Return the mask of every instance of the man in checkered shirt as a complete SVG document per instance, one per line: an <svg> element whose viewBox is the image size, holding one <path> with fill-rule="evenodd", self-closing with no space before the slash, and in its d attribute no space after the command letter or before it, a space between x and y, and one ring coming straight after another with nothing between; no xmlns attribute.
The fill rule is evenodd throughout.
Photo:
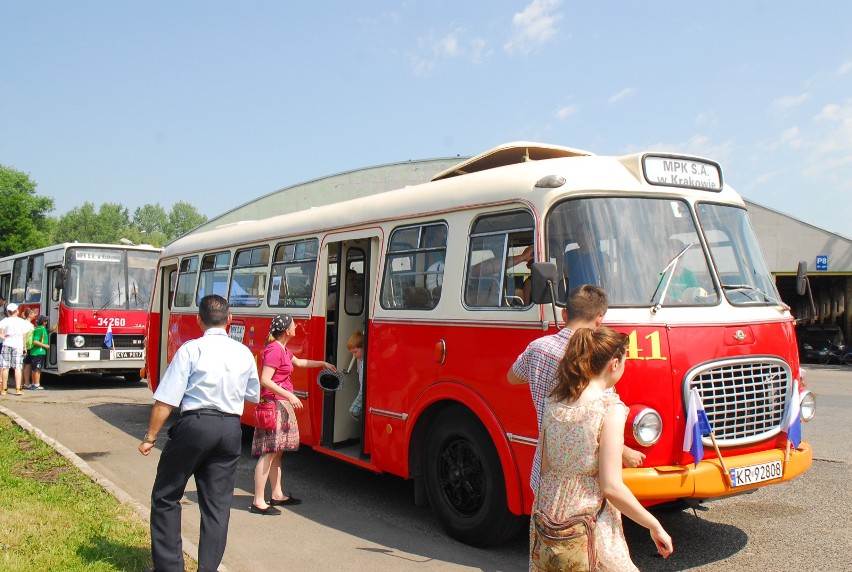
<svg viewBox="0 0 852 572"><path fill-rule="evenodd" d="M537 426L540 433L543 413L548 396L557 383L559 363L565 353L568 341L576 329L583 328L594 328L600 326L608 307L608 296L602 288L588 283L573 289L569 294L563 312L564 328L555 334L539 338L530 343L517 359L507 374L508 381L513 384L528 383L537 417ZM530 477L530 485L534 493L537 493L540 480L541 460L541 449L537 446ZM644 454L625 446L623 453L623 461L626 466L633 467L639 466L645 458Z"/></svg>

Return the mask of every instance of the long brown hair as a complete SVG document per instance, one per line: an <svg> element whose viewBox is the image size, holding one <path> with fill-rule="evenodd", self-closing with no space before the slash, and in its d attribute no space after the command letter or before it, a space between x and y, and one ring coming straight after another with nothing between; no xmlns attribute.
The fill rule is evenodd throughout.
<svg viewBox="0 0 852 572"><path fill-rule="evenodd" d="M599 327L594 329L586 328L580 328L573 334L568 343L565 355L559 363L558 374L558 383L549 395L559 401L575 401L587 387L591 379L602 373L608 365L611 359L616 357L621 358L626 352L625 342L628 337L608 327Z"/></svg>

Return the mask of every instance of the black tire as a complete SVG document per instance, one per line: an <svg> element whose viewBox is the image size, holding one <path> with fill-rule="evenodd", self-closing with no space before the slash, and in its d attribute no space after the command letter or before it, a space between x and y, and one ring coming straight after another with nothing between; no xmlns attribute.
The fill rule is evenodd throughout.
<svg viewBox="0 0 852 572"><path fill-rule="evenodd" d="M848 353L847 352L843 358L843 362L847 365L852 365L852 352Z"/></svg>
<svg viewBox="0 0 852 572"><path fill-rule="evenodd" d="M142 379L139 372L128 372L123 374L124 379L128 382L137 383Z"/></svg>
<svg viewBox="0 0 852 572"><path fill-rule="evenodd" d="M450 536L464 543L481 547L493 546L505 542L517 534L525 521L523 517L512 514L507 508L505 483L499 457L488 433L479 421L466 408L453 406L446 409L435 418L427 434L422 467L427 495L432 508L444 528Z"/></svg>
<svg viewBox="0 0 852 572"><path fill-rule="evenodd" d="M832 353L826 353L819 356L819 363L823 365L826 365L830 363L832 357Z"/></svg>

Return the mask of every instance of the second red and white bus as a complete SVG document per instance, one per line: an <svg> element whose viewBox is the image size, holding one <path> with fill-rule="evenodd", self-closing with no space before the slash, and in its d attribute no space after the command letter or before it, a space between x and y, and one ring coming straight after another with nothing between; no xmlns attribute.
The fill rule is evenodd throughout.
<svg viewBox="0 0 852 572"><path fill-rule="evenodd" d="M21 309L32 308L49 318L50 344L44 371L60 375L71 373L101 373L119 375L138 382L144 362L144 335L157 262L161 249L153 247L81 243L63 243L10 256L0 259L0 294L6 301L18 304ZM111 332L111 344L105 345L106 333Z"/></svg>
<svg viewBox="0 0 852 572"><path fill-rule="evenodd" d="M147 374L154 387L179 345L200 334L196 321L198 299L214 292L229 298L232 309L231 336L259 354L275 313L294 315L298 328L290 346L298 357L333 361L343 370L351 361L345 343L355 329L365 332L364 415L355 420L348 409L358 390L357 372L348 369L342 391L325 391L317 382L317 371L295 370L293 385L306 405L298 414L302 443L345 462L415 480L415 501L428 501L450 535L477 546L501 542L517 531L534 501L529 476L538 434L528 387L509 385L505 373L529 342L560 327L551 304L531 302L525 282L530 273L520 253L532 246L537 266L556 270L556 299L584 281L602 284L611 297L604 323L630 335L627 371L616 390L631 410L624 436L627 444L648 454L642 468L624 470L625 481L646 505L683 499L695 501L743 492L791 479L811 466L811 448L804 440L787 458L781 418L799 400L805 419L813 414L813 396L793 389L801 377L791 314L779 298L740 197L723 182L720 165L702 158L649 153L610 158L560 146L518 142L493 149L435 176L432 182L253 222L239 223L184 237L167 246L160 260L148 330ZM693 387L699 390L728 470L740 470L732 480L710 445L697 468L683 448L686 397ZM243 422L253 421L248 407Z"/></svg>

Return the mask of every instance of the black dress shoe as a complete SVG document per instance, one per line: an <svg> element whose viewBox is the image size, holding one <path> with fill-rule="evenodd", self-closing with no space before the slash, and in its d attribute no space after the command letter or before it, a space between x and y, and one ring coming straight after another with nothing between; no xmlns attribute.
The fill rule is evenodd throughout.
<svg viewBox="0 0 852 572"><path fill-rule="evenodd" d="M263 509L257 507L253 502L248 511L255 514L268 515L280 515L281 511L273 506L269 506Z"/></svg>
<svg viewBox="0 0 852 572"><path fill-rule="evenodd" d="M291 506L298 505L302 504L302 500L291 496L290 496L285 500L272 499L268 502L272 506Z"/></svg>

